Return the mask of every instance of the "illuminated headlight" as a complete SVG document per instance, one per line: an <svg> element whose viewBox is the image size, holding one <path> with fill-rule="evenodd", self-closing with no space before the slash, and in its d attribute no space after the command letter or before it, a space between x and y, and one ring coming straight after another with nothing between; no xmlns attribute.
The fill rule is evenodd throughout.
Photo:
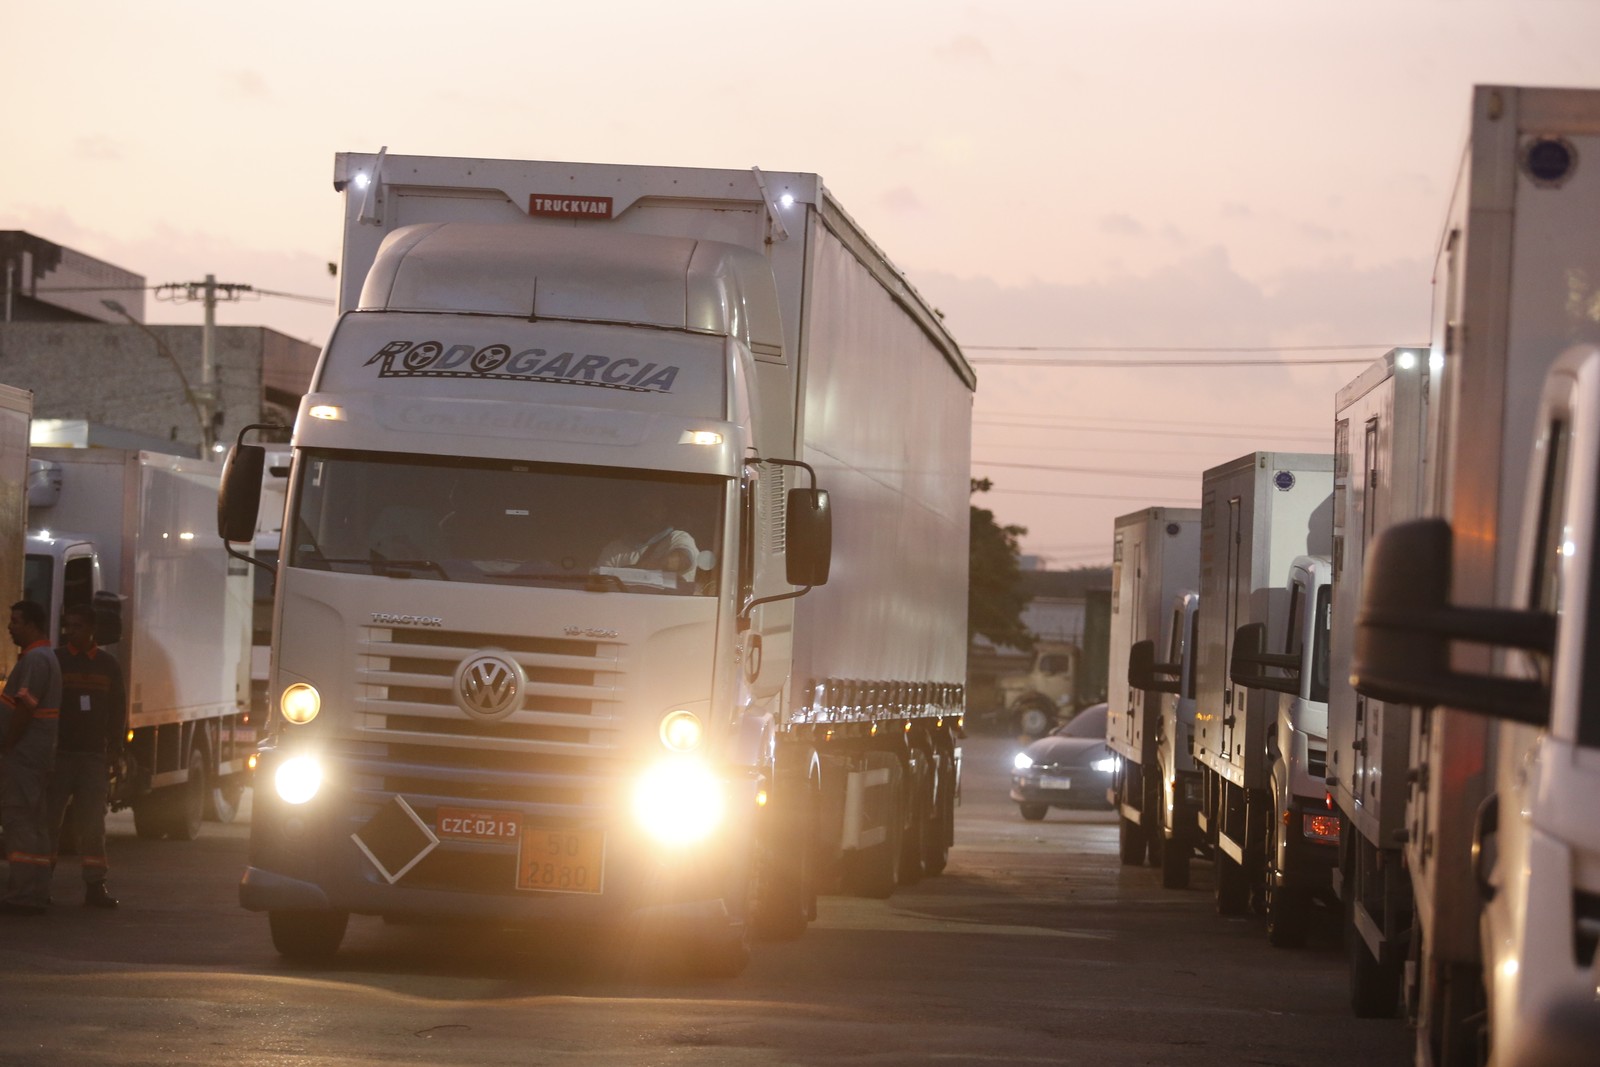
<svg viewBox="0 0 1600 1067"><path fill-rule="evenodd" d="M651 837L665 845L686 845L701 841L710 835L722 820L725 803L723 783L708 766L698 760L672 759L653 766L640 777L634 792L634 816Z"/></svg>
<svg viewBox="0 0 1600 1067"><path fill-rule="evenodd" d="M1118 757L1114 756L1107 756L1092 762L1090 766L1094 771L1102 773L1112 773L1116 770Z"/></svg>
<svg viewBox="0 0 1600 1067"><path fill-rule="evenodd" d="M313 686L303 683L295 683L285 689L280 698L280 708L285 718L290 722L296 724L310 723L320 711L320 695Z"/></svg>
<svg viewBox="0 0 1600 1067"><path fill-rule="evenodd" d="M660 738L668 749L677 752L687 752L694 749L700 744L703 734L701 722L696 715L686 710L676 710L664 717L660 726Z"/></svg>
<svg viewBox="0 0 1600 1067"><path fill-rule="evenodd" d="M1033 759L1025 752L1018 752L1013 759L1013 768L1020 771L1030 769L1034 764Z"/></svg>
<svg viewBox="0 0 1600 1067"><path fill-rule="evenodd" d="M274 776L274 783L278 796L289 805L298 805L306 803L315 797L323 781L323 773L319 762L314 757L302 755L287 759L278 766Z"/></svg>

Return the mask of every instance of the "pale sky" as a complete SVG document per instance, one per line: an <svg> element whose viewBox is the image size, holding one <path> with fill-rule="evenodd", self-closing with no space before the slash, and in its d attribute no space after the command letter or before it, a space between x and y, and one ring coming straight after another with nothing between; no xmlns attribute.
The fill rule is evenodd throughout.
<svg viewBox="0 0 1600 1067"><path fill-rule="evenodd" d="M814 171L935 306L978 367L973 472L997 483L982 503L1030 530L1022 546L1058 567L1108 561L1113 516L1151 504L1196 503L1201 469L1258 448L1322 451L1331 447L1332 393L1361 367L1041 369L983 365L984 346L1108 346L1114 360L1133 347L1370 345L1330 357L1374 359L1390 344L1426 342L1432 260L1463 143L1474 83L1600 87L1600 0L1210 0L1115 0L750 3L409 3L7 3L3 7L0 228L21 228L163 282L203 277L331 299L342 208L331 187L332 155L340 150ZM265 325L319 344L331 326L331 309L308 302L266 298L221 309L223 324ZM199 308L148 302L149 322L197 323Z"/></svg>

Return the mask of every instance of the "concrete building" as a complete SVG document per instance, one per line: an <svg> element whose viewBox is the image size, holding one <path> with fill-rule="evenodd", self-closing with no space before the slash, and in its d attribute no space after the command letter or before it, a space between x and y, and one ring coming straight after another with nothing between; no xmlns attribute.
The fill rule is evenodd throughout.
<svg viewBox="0 0 1600 1067"><path fill-rule="evenodd" d="M143 325L144 278L19 231L0 231L0 262L8 280L5 303L11 317L0 321L0 382L34 391L34 418L85 422L173 443L185 451L198 451L202 438L202 326ZM245 424L264 423L290 426L316 364L318 348L265 327L219 326L215 327L215 440L227 444ZM126 315L105 305L114 301Z"/></svg>

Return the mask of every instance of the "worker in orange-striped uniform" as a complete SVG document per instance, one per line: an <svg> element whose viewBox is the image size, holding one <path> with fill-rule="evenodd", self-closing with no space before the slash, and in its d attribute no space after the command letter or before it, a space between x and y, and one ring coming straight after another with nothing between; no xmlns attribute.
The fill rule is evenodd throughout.
<svg viewBox="0 0 1600 1067"><path fill-rule="evenodd" d="M33 601L19 601L10 607L9 635L22 652L0 692L0 817L4 824L8 878L5 895L0 900L0 914L41 915L48 909L54 845L48 826L47 786L55 755L61 691L61 671L47 634L48 618L43 608Z"/></svg>
<svg viewBox="0 0 1600 1067"><path fill-rule="evenodd" d="M56 759L48 790L48 821L53 842L59 837L70 802L75 840L85 889L85 906L114 909L119 903L108 890L105 823L109 779L108 760L121 749L126 728L126 701L121 669L111 654L98 647L94 635L95 613L89 604L74 604L63 610L62 645L55 650L62 673L62 696Z"/></svg>

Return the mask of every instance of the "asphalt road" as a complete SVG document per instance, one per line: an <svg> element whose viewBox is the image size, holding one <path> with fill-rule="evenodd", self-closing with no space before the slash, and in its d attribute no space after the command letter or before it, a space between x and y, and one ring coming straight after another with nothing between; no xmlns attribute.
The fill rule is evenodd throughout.
<svg viewBox="0 0 1600 1067"><path fill-rule="evenodd" d="M825 897L818 920L798 943L762 946L741 978L717 982L684 976L636 945L603 946L489 932L400 927L356 917L337 962L323 970L286 965L272 952L264 918L238 909L236 886L244 861L247 825L209 825L194 843L139 841L126 814L112 817L112 884L124 905L114 913L82 908L76 865L68 858L57 872L52 913L40 918L0 917L0 1064L145 1065L502 1064L511 1065L1132 1064L1399 1065L1409 1062L1409 1037L1402 1021L1355 1020L1346 1009L1342 951L1331 915L1318 925L1308 950L1272 950L1259 919L1220 919L1210 906L1211 865L1197 861L1190 891L1163 891L1156 870L1120 868L1111 813L1054 811L1043 823L1025 823L1005 796L1009 741L980 736L968 740L958 839L947 873L881 901Z"/></svg>

